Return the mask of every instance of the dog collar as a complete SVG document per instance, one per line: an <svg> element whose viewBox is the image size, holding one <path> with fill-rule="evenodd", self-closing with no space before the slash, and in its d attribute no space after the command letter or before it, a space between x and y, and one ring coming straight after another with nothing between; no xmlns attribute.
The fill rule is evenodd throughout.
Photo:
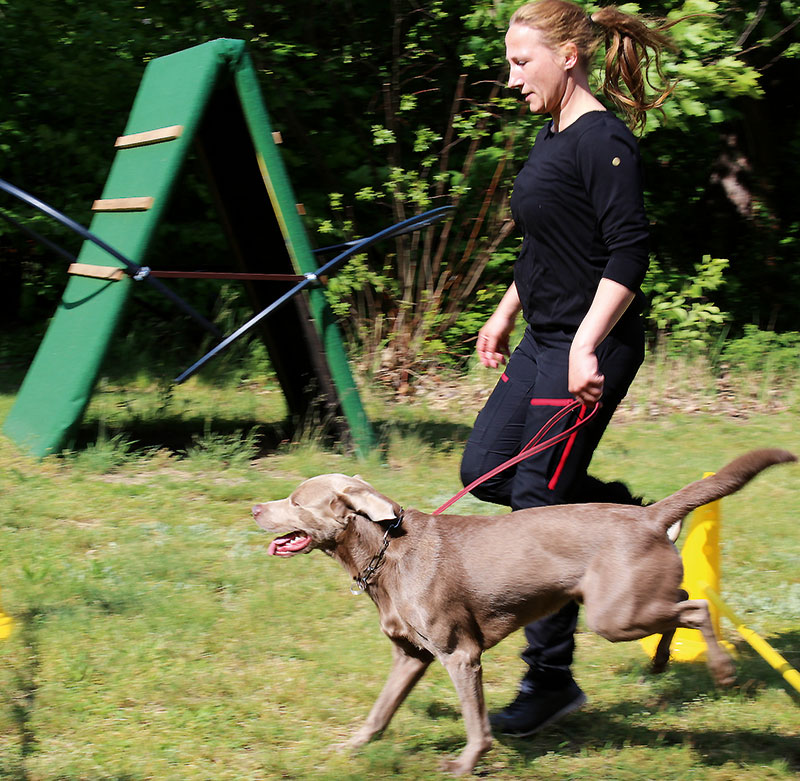
<svg viewBox="0 0 800 781"><path fill-rule="evenodd" d="M380 550L372 558L362 572L353 578L354 582L350 588L351 594L358 595L364 593L368 586L369 580L382 563L389 544L390 534L393 530L399 528L402 523L404 515L404 511L402 507L393 523L386 530L382 542Z"/></svg>

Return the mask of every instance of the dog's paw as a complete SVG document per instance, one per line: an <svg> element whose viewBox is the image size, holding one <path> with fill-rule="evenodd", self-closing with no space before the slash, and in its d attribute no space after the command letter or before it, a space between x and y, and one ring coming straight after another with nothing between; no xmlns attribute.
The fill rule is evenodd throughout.
<svg viewBox="0 0 800 781"><path fill-rule="evenodd" d="M454 776L461 776L469 774L473 771L475 764L473 763L466 762L459 758L456 759L439 761L439 769L443 772L448 773Z"/></svg>
<svg viewBox="0 0 800 781"><path fill-rule="evenodd" d="M717 685L723 687L731 687L736 681L736 672L735 667L732 663L727 665L723 665L714 670L714 678Z"/></svg>
<svg viewBox="0 0 800 781"><path fill-rule="evenodd" d="M359 731L343 742L332 744L331 750L340 753L352 753L368 743L372 736L371 734L365 734Z"/></svg>
<svg viewBox="0 0 800 781"><path fill-rule="evenodd" d="M660 658L657 654L652 661L650 668L650 673L655 675L659 675L665 672L669 665L669 657L665 658L667 659Z"/></svg>

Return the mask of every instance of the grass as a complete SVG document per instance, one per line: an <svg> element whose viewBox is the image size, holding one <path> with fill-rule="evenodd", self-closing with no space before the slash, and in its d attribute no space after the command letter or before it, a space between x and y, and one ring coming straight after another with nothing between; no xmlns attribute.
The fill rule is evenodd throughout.
<svg viewBox="0 0 800 781"><path fill-rule="evenodd" d="M385 444L384 457L361 461L312 439L291 443L279 390L266 386L210 388L194 382L167 396L144 381L126 389L105 381L91 404L78 447L62 457L33 462L0 437L0 602L15 621L15 634L0 643L0 778L14 781L272 779L438 779L437 762L461 749L465 737L455 693L442 667L433 667L400 710L383 738L351 757L333 752L366 714L389 668L390 652L369 599L350 595L346 576L332 561L317 553L285 561L267 559L265 542L249 516L250 503L285 496L305 477L332 470L359 474L405 505L431 510L457 491L459 454L470 425L480 387L455 388L394 405L373 397L368 404ZM800 772L799 704L785 681L723 623L727 639L737 647L739 682L732 690L715 690L703 665L676 664L662 677L649 676L639 643L612 645L582 629L575 672L591 700L585 709L531 740L499 739L478 770L492 779L791 779ZM714 414L701 404L696 412L644 408L640 392L605 437L592 468L599 477L623 479L637 492L655 500L752 447L781 446L799 451L796 403L767 413ZM800 468L779 466L723 503L723 594L726 601L794 665L800 668L800 548L796 520ZM499 708L512 696L520 670L518 633L484 655L484 676L489 708ZM455 506L458 512L489 511L468 497ZM14 397L0 395L0 419L6 415Z"/></svg>

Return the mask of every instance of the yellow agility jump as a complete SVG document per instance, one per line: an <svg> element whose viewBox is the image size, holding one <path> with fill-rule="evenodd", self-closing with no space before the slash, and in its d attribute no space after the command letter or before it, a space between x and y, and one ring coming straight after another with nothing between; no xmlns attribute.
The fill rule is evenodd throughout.
<svg viewBox="0 0 800 781"><path fill-rule="evenodd" d="M681 551L685 572L682 586L688 593L690 599L706 599L709 603L709 609L715 633L720 638L720 614L725 615L733 624L738 632L773 668L777 670L794 689L800 692L800 673L761 637L738 618L719 595L721 576L720 549L720 511L721 499L694 510L685 543ZM706 645L698 630L679 628L676 632L670 650L670 658L674 661L700 661L705 657ZM652 657L660 639L660 635L652 635L640 641L646 652ZM730 651L734 650L731 645L721 642ZM706 472L703 477L710 477L714 472Z"/></svg>
<svg viewBox="0 0 800 781"><path fill-rule="evenodd" d="M1 606L0 609L0 640L6 639L11 633L13 627L13 623L10 617L3 613Z"/></svg>
<svg viewBox="0 0 800 781"><path fill-rule="evenodd" d="M681 587L687 591L689 599L706 599L703 587L707 583L719 592L721 577L720 547L721 499L695 509L692 514L681 555L684 566L684 578ZM705 659L706 645L699 630L679 628L675 633L670 649L671 661L701 661ZM660 639L659 634L644 638L641 642L647 653L652 657ZM720 615L715 605L711 602L709 609L715 634L720 638ZM729 652L733 650L731 644L720 642ZM703 478L711 477L714 472L705 472Z"/></svg>
<svg viewBox="0 0 800 781"><path fill-rule="evenodd" d="M708 584L702 584L704 588L704 593L712 605L735 625L736 630L773 668L777 670L794 689L800 692L800 673L764 639L753 630L747 627Z"/></svg>

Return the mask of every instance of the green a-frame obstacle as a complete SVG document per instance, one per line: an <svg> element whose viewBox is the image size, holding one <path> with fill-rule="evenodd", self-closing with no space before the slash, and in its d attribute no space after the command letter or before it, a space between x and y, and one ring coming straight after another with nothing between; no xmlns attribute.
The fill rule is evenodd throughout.
<svg viewBox="0 0 800 781"><path fill-rule="evenodd" d="M351 375L340 336L316 279L319 270L305 232L261 94L256 75L243 41L220 39L150 61L146 69L123 136L116 140L116 155L101 198L94 203L90 235L103 241L84 241L60 304L4 424L3 432L33 456L42 457L69 445L91 395L102 362L134 281L123 263L100 246L104 243L119 251L128 265L142 272L141 265L191 146L195 143L206 168L231 245L232 264L238 272L275 272L290 279L308 280L308 300L297 294L259 327L292 415L303 416L314 405L329 419L333 419L362 454L372 448L375 440ZM264 309L263 292L251 284L248 291L256 309Z"/></svg>

